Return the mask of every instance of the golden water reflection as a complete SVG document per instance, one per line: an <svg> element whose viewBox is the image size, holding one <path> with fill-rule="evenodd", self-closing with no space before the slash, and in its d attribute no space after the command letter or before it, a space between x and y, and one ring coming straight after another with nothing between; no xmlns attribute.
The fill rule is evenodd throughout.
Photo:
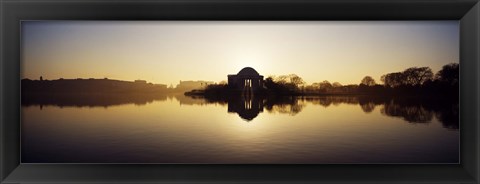
<svg viewBox="0 0 480 184"><path fill-rule="evenodd" d="M459 138L458 103L443 100L424 98L398 98L355 96L333 96L246 98L222 97L216 98L190 97L179 95L126 96L70 96L29 98L22 108L22 162L35 163L87 163L263 163L458 163L458 142Z"/></svg>

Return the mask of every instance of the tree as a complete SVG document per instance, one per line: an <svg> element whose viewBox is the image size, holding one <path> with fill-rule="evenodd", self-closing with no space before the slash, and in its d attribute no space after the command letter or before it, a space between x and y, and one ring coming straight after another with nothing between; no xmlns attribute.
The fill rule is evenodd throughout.
<svg viewBox="0 0 480 184"><path fill-rule="evenodd" d="M365 76L362 80L360 84L367 86L372 86L376 85L376 83L374 79L370 76Z"/></svg>
<svg viewBox="0 0 480 184"><path fill-rule="evenodd" d="M404 76L402 72L396 72L394 73L389 73L382 76L381 75L381 80L384 84L385 86L394 88L399 86L403 84L404 78Z"/></svg>
<svg viewBox="0 0 480 184"><path fill-rule="evenodd" d="M446 84L454 85L458 83L459 79L459 64L457 63L449 63L451 64L444 65L440 71L436 73L435 78L437 80L443 83L448 83Z"/></svg>
<svg viewBox="0 0 480 184"><path fill-rule="evenodd" d="M412 86L421 85L427 81L429 81L433 79L433 74L432 70L428 67L424 67L416 68L418 67L414 67L406 69L402 72L404 76L404 79L403 84Z"/></svg>
<svg viewBox="0 0 480 184"><path fill-rule="evenodd" d="M280 76L274 78L274 82L281 84L285 84L288 83L287 78L288 80L288 76L284 75L280 75Z"/></svg>
<svg viewBox="0 0 480 184"><path fill-rule="evenodd" d="M276 85L273 78L274 78L274 76L270 76L268 77L264 80L264 84L266 88L271 89L275 89L276 87Z"/></svg>
<svg viewBox="0 0 480 184"><path fill-rule="evenodd" d="M319 89L325 91L325 92L329 90L333 87L331 83L328 81L326 80L320 83L319 84Z"/></svg>
<svg viewBox="0 0 480 184"><path fill-rule="evenodd" d="M276 77L276 79L273 79L273 77L269 77L265 79L264 84L267 89L272 92L280 94L290 94L295 93L297 89L294 85L293 83L288 82L286 76L278 76L280 77Z"/></svg>
<svg viewBox="0 0 480 184"><path fill-rule="evenodd" d="M291 74L288 76L291 84L292 82L297 88L304 85L305 83L303 79L295 74Z"/></svg>

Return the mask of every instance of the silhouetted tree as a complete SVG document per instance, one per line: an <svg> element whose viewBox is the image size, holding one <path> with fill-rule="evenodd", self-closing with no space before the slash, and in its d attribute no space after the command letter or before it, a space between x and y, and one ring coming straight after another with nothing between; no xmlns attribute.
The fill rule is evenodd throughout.
<svg viewBox="0 0 480 184"><path fill-rule="evenodd" d="M385 86L393 88L397 87L403 84L404 77L403 73L399 72L394 72L396 73L391 73L381 76L381 80L384 84Z"/></svg>
<svg viewBox="0 0 480 184"><path fill-rule="evenodd" d="M433 71L428 67L412 67L407 69L402 72L389 73L382 76L380 80L384 82L385 89L382 89L382 91L392 94L400 95L404 94L423 95L450 95L454 96L458 91L459 71L458 64L453 63L446 65L434 76ZM378 88L376 91L381 88Z"/></svg>
<svg viewBox="0 0 480 184"><path fill-rule="evenodd" d="M272 76L274 77L271 77L275 80L273 80L275 83L284 84L288 83L287 78L288 80L288 76L284 75L281 75L277 77Z"/></svg>
<svg viewBox="0 0 480 184"><path fill-rule="evenodd" d="M444 65L440 71L435 75L435 79L443 83L448 83L446 84L454 85L458 83L459 79L459 64L457 63L449 63L451 64Z"/></svg>
<svg viewBox="0 0 480 184"><path fill-rule="evenodd" d="M422 67L418 68L416 67L412 67L407 69L402 72L404 78L403 83L406 85L414 86L421 85L427 81L429 81L433 79L433 74L432 70L428 67Z"/></svg>
<svg viewBox="0 0 480 184"><path fill-rule="evenodd" d="M288 93L292 93L294 92L296 93L300 91L300 87L301 89L305 83L303 79L297 75L295 74L291 74L287 75L281 75L277 77L273 76L269 76L269 77L265 79L265 86L266 88L271 90L271 92L275 91L277 92L286 93L289 91Z"/></svg>
<svg viewBox="0 0 480 184"><path fill-rule="evenodd" d="M291 94L295 93L296 88L292 83L288 83L287 78L286 76L281 76L273 78L273 76L270 76L264 80L264 84L268 92L274 94Z"/></svg>
<svg viewBox="0 0 480 184"><path fill-rule="evenodd" d="M275 83L273 79L273 76L271 76L267 77L264 81L264 84L266 88L271 88L273 87Z"/></svg>
<svg viewBox="0 0 480 184"><path fill-rule="evenodd" d="M325 80L326 81L323 81L318 84L319 88L319 90L323 92L327 92L333 87L331 83L329 81Z"/></svg>
<svg viewBox="0 0 480 184"><path fill-rule="evenodd" d="M360 84L363 85L368 86L372 86L376 85L376 83L374 79L370 76L366 76L362 79Z"/></svg>
<svg viewBox="0 0 480 184"><path fill-rule="evenodd" d="M297 88L305 84L304 80L300 77L295 74L291 74L288 76L290 80L290 83L293 83Z"/></svg>

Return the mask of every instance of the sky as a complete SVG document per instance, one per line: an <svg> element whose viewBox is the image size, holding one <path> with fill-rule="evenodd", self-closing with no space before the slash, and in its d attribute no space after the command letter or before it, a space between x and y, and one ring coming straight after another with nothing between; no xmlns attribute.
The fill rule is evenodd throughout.
<svg viewBox="0 0 480 184"><path fill-rule="evenodd" d="M38 79L42 77L49 80L61 78L105 78L131 81L140 79L159 84L176 85L181 80L204 80L217 82L226 81L228 74L235 74L245 67L252 67L266 77L273 75L297 74L308 84L326 80L343 84L359 84L364 76L372 76L378 83L383 74L401 71L407 68L429 66L435 74L443 65L454 62L459 64L459 21L453 21L23 21L21 25L22 32L21 67L22 78Z"/></svg>

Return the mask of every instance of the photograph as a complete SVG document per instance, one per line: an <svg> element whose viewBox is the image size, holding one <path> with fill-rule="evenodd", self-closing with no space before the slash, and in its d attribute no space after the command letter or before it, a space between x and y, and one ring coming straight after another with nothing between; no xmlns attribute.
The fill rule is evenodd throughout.
<svg viewBox="0 0 480 184"><path fill-rule="evenodd" d="M20 162L36 164L52 163L147 164L460 164L459 86L460 62L460 20L410 21L187 21L25 20L20 23L20 95L21 99L20 138Z"/></svg>

